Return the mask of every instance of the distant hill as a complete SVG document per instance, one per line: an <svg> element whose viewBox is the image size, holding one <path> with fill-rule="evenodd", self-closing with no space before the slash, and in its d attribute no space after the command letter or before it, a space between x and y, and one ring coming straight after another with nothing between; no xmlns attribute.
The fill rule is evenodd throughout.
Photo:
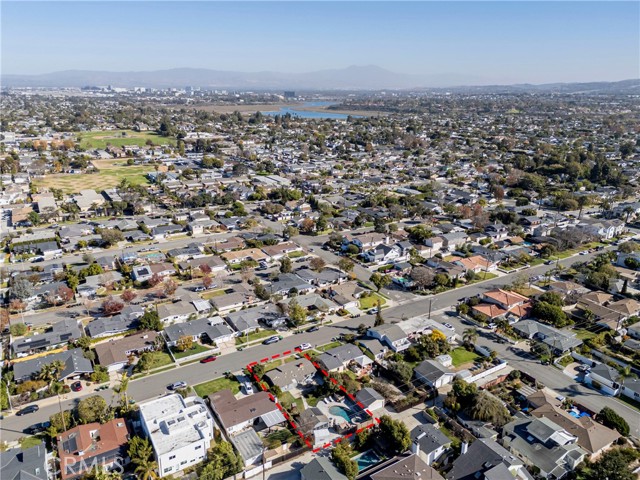
<svg viewBox="0 0 640 480"><path fill-rule="evenodd" d="M407 89L416 90L438 88L453 88L466 91L507 92L537 91L580 92L605 92L640 91L640 81L606 82L537 85L487 86L488 81L480 77L456 74L413 75L396 73L373 65L301 73L261 72L239 72L189 68L179 68L155 71L112 72L102 71L69 70L37 75L18 75L4 74L0 79L2 85L10 87L75 87L111 85L115 87L149 87L162 88L191 86L205 88L245 89L266 90L272 89L323 90L360 90Z"/></svg>

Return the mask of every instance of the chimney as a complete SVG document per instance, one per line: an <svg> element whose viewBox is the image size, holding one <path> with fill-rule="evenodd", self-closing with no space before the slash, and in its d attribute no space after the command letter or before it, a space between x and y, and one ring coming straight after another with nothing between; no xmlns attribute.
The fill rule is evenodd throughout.
<svg viewBox="0 0 640 480"><path fill-rule="evenodd" d="M416 439L412 444L411 450L413 454L419 455L420 451L419 439Z"/></svg>
<svg viewBox="0 0 640 480"><path fill-rule="evenodd" d="M466 442L462 442L461 447L461 455L467 453L468 447L468 443Z"/></svg>

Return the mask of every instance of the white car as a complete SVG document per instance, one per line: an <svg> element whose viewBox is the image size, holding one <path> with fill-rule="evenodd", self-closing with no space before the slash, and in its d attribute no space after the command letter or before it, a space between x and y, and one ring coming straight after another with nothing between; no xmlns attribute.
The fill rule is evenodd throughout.
<svg viewBox="0 0 640 480"><path fill-rule="evenodd" d="M251 383L247 383L244 385L245 391L245 392L247 395L251 395L254 393L253 386L252 387Z"/></svg>
<svg viewBox="0 0 640 480"><path fill-rule="evenodd" d="M487 328L492 329L494 329L498 326L494 323L489 323L487 327Z"/></svg>
<svg viewBox="0 0 640 480"><path fill-rule="evenodd" d="M454 330L454 326L452 324L448 323L443 323L443 326L451 330Z"/></svg>
<svg viewBox="0 0 640 480"><path fill-rule="evenodd" d="M312 345L308 343L303 343L296 348L302 351L307 350L312 348Z"/></svg>

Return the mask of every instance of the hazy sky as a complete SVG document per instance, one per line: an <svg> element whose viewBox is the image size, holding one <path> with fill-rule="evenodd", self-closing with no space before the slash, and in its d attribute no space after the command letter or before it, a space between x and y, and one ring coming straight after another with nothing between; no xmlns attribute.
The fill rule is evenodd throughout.
<svg viewBox="0 0 640 480"><path fill-rule="evenodd" d="M254 2L187 2L183 1L145 2L12 2L2 0L1 5L2 73L33 74L72 69L120 71L194 67L224 70L301 72L358 65L376 65L401 73L430 74L461 74L477 79L479 83L493 83L619 80L640 77L640 2L519 2Z"/></svg>

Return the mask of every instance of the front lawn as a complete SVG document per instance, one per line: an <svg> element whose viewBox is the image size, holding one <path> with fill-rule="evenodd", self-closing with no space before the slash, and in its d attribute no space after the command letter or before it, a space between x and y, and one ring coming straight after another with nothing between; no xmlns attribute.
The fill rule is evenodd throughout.
<svg viewBox="0 0 640 480"><path fill-rule="evenodd" d="M290 252L286 255L291 259L293 259L303 257L307 255L306 252L302 251L292 251L294 252Z"/></svg>
<svg viewBox="0 0 640 480"><path fill-rule="evenodd" d="M205 398L209 395L224 389L230 389L235 396L240 390L240 384L237 380L233 379L229 379L225 377L222 377L217 379L202 383L194 386L194 390L200 397Z"/></svg>
<svg viewBox="0 0 640 480"><path fill-rule="evenodd" d="M192 348L183 352L179 351L174 348L173 353L176 359L179 359L198 354L209 350L211 349L207 347L198 343L194 343Z"/></svg>
<svg viewBox="0 0 640 480"><path fill-rule="evenodd" d="M452 363L454 367L457 367L464 364L473 362L481 356L462 347L458 347L450 352L450 356L452 357Z"/></svg>
<svg viewBox="0 0 640 480"><path fill-rule="evenodd" d="M152 370L163 366L170 365L173 361L168 353L163 352L159 351L152 352L148 352L146 358L148 359L147 370Z"/></svg>
<svg viewBox="0 0 640 480"><path fill-rule="evenodd" d="M341 345L342 343L338 341L335 341L315 348L319 351L321 352L325 352L331 349Z"/></svg>
<svg viewBox="0 0 640 480"><path fill-rule="evenodd" d="M368 310L372 308L377 306L379 300L382 306L384 306L387 300L377 293L371 293L370 295L361 297L359 301L359 306L361 310Z"/></svg>
<svg viewBox="0 0 640 480"><path fill-rule="evenodd" d="M224 295L226 290L222 289L217 289L219 290L214 290L203 294L202 297L204 300L208 300L215 297Z"/></svg>
<svg viewBox="0 0 640 480"><path fill-rule="evenodd" d="M498 277L498 275L493 273L487 272L479 272L481 273L477 273L473 281L469 282L469 284L480 282L486 280L493 279Z"/></svg>
<svg viewBox="0 0 640 480"><path fill-rule="evenodd" d="M264 338L270 337L278 333L274 330L259 330L258 332L254 332L247 335L243 335L236 338L236 345L240 345L257 340Z"/></svg>
<svg viewBox="0 0 640 480"><path fill-rule="evenodd" d="M20 441L20 446L22 450L26 450L30 448L41 444L42 443L42 439L36 436L29 436L27 437L23 437Z"/></svg>

